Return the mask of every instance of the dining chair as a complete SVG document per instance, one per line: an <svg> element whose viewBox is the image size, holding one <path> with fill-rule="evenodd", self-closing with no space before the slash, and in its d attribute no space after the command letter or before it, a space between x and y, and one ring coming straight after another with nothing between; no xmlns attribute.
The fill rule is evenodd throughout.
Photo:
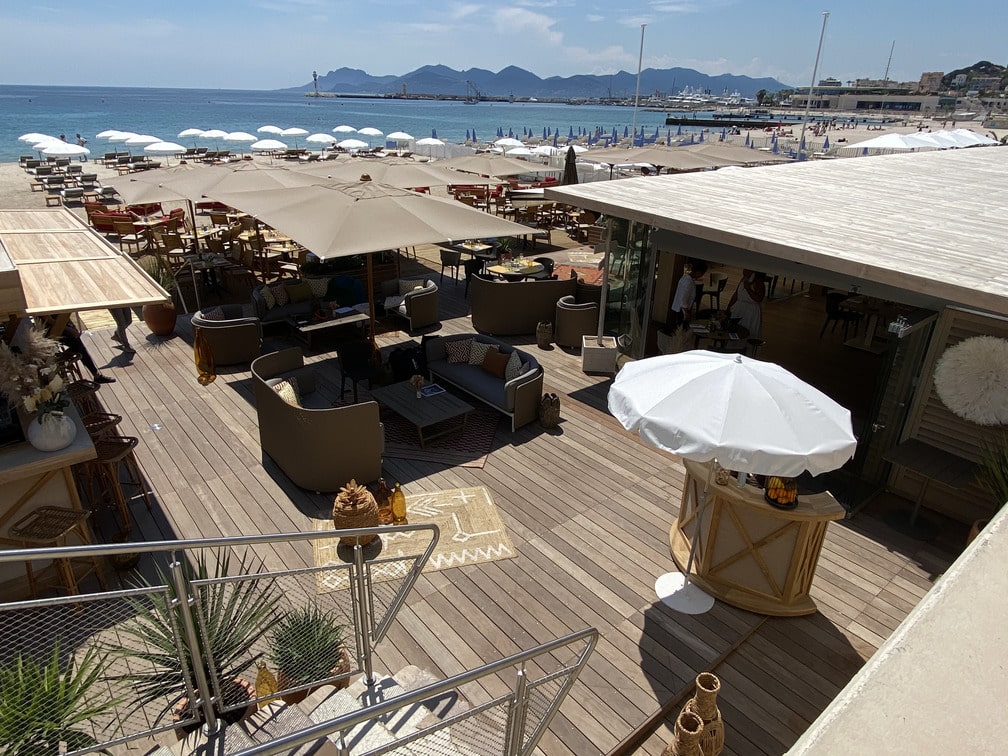
<svg viewBox="0 0 1008 756"><path fill-rule="evenodd" d="M721 310L720 300L720 296L727 284L728 274L721 272L710 272L708 280L708 285L704 287L703 296L709 297L711 306L717 310Z"/></svg>
<svg viewBox="0 0 1008 756"><path fill-rule="evenodd" d="M847 341L850 324L854 324L854 335L856 339L862 314L843 307L843 302L851 296L843 292L828 292L825 301L826 317L820 330L819 339L823 337L827 327L832 323L831 333L835 332L838 323L843 325L843 338Z"/></svg>
<svg viewBox="0 0 1008 756"><path fill-rule="evenodd" d="M439 249L441 266L440 279L439 283L443 285L443 280L444 272L446 267L452 270L453 274L453 279L457 284L459 275L459 269L461 262L461 252L456 250L443 247Z"/></svg>
<svg viewBox="0 0 1008 756"><path fill-rule="evenodd" d="M353 391L354 403L358 403L358 384L362 381L367 381L370 391L372 379L381 373L381 368L374 364L374 349L370 340L366 339L356 339L344 342L337 346L337 356L339 364L340 376L341 397L347 393L346 381L351 380Z"/></svg>
<svg viewBox="0 0 1008 756"><path fill-rule="evenodd" d="M113 225L120 249L128 254L132 254L131 249L135 248L136 255L140 255L141 251L147 244L147 238L145 232L136 228L131 220L119 219L113 219Z"/></svg>

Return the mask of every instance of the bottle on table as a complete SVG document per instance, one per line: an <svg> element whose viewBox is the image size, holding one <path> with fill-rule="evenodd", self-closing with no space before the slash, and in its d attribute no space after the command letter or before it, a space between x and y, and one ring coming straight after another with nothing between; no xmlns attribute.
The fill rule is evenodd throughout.
<svg viewBox="0 0 1008 756"><path fill-rule="evenodd" d="M392 494L391 501L393 524L398 525L407 524L406 507L405 495L399 483L396 481Z"/></svg>
<svg viewBox="0 0 1008 756"><path fill-rule="evenodd" d="M379 478L375 495L376 502L378 506L378 510L379 524L386 525L393 523L392 496L392 492L387 485L384 478Z"/></svg>

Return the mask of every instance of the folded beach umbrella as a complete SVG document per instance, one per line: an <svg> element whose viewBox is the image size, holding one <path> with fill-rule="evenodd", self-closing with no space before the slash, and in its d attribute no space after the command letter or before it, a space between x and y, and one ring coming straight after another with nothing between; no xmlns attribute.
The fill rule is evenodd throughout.
<svg viewBox="0 0 1008 756"><path fill-rule="evenodd" d="M629 127L627 126L625 126L624 130L623 137L626 138L629 136Z"/></svg>
<svg viewBox="0 0 1008 756"><path fill-rule="evenodd" d="M553 133L553 147L556 148L558 147L558 131Z"/></svg>
<svg viewBox="0 0 1008 756"><path fill-rule="evenodd" d="M824 141L823 148L822 146L823 151L827 151L829 149L830 145L828 135L827 135ZM749 141L747 133L746 144L748 145Z"/></svg>
<svg viewBox="0 0 1008 756"><path fill-rule="evenodd" d="M574 139L574 134L573 127L571 124L568 135L568 139ZM580 127L579 129L579 136L580 134Z"/></svg>
<svg viewBox="0 0 1008 756"><path fill-rule="evenodd" d="M745 146L748 147L751 145L750 136L748 132L749 131L747 131L745 139ZM826 141L828 146L828 136Z"/></svg>
<svg viewBox="0 0 1008 756"><path fill-rule="evenodd" d="M470 141L470 131L467 127L465 138L465 141L468 142Z"/></svg>
<svg viewBox="0 0 1008 756"><path fill-rule="evenodd" d="M479 141L476 134L475 128L473 128L472 131L472 140L473 142L477 142Z"/></svg>

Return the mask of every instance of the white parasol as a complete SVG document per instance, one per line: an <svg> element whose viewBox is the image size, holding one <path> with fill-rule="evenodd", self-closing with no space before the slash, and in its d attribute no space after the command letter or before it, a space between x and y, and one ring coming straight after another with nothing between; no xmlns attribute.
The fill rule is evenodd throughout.
<svg viewBox="0 0 1008 756"><path fill-rule="evenodd" d="M277 126L273 125L263 125L257 129L257 133L266 133L278 135L282 134L283 129Z"/></svg>
<svg viewBox="0 0 1008 756"><path fill-rule="evenodd" d="M608 409L625 428L638 431L644 440L661 449L698 462L718 461L725 468L756 474L795 477L807 470L814 475L837 469L853 456L856 445L848 410L780 366L740 356L697 350L630 362L621 369L609 391ZM713 599L688 581L697 542L694 538L685 575L674 573L660 577L656 585L664 602L685 613L701 613L713 606Z"/></svg>
<svg viewBox="0 0 1008 756"><path fill-rule="evenodd" d="M343 124L333 128L332 131L335 133L356 133L358 130L351 126Z"/></svg>

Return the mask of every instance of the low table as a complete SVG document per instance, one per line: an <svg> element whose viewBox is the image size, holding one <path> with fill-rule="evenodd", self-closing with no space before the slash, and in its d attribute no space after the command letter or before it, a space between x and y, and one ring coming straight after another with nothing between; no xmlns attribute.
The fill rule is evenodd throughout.
<svg viewBox="0 0 1008 756"><path fill-rule="evenodd" d="M312 349L312 336L350 325L357 325L361 327L369 321L369 315L356 311L343 315L336 315L332 317L320 320L309 320L300 324L295 318L287 318L292 334L301 341L308 349Z"/></svg>
<svg viewBox="0 0 1008 756"><path fill-rule="evenodd" d="M428 397L416 398L416 391L408 380L388 386L371 389L371 395L376 401L392 410L416 426L420 445L423 449L427 442L456 432L460 433L464 432L468 414L474 410L473 406L446 391ZM429 433L424 432L433 426L453 420L461 416L461 423Z"/></svg>

